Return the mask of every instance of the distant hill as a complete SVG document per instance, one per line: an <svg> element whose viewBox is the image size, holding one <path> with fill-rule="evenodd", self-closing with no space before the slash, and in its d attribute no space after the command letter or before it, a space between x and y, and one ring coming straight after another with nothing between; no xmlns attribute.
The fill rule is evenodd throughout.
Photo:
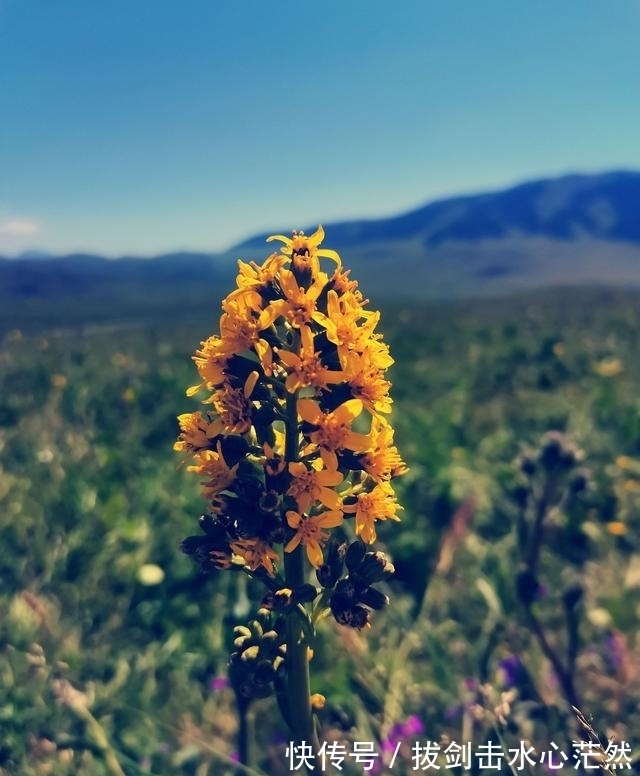
<svg viewBox="0 0 640 776"><path fill-rule="evenodd" d="M590 175L573 175L529 182L500 191L443 199L390 218L324 224L327 246L337 249L367 294L376 297L432 298L449 296L503 294L527 288L554 285L606 284L640 286L640 172L621 171ZM124 257L115 261L87 254L52 258L41 252L28 252L17 259L0 258L0 317L3 328L25 319L45 325L64 325L123 316L184 315L212 304L227 291L236 271L235 258L263 259L271 249L264 234L252 238L220 254L176 253L147 259ZM316 223L305 227L308 233L316 228Z"/></svg>

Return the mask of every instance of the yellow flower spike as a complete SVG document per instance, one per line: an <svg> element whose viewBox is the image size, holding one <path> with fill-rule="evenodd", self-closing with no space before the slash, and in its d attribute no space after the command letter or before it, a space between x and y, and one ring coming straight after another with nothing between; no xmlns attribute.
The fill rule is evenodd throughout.
<svg viewBox="0 0 640 776"><path fill-rule="evenodd" d="M311 702L311 706L314 711L322 710L326 704L326 697L319 693L313 693L310 698Z"/></svg>
<svg viewBox="0 0 640 776"><path fill-rule="evenodd" d="M189 390L189 395L206 389L209 411L181 415L179 419L180 433L174 449L193 454L191 470L200 476L208 505L200 524L207 537L190 537L183 547L205 568L242 568L253 576L271 576L270 589L304 591L309 566L322 567L325 542L346 517L352 517L356 534L369 544L376 539L376 523L381 520L398 520L399 507L389 481L407 470L393 442L393 428L384 418L392 408L386 371L393 361L378 328L380 313L366 308L366 301L335 251L323 248L324 231L321 226L312 234L273 235L268 240L282 243L280 250L270 254L262 264L239 261L235 289L223 300L218 332L205 339L192 357L201 380ZM361 629L369 626L370 609L377 608L364 597L359 601L332 601L331 611L338 623ZM287 655L297 654L309 645L293 629L286 639ZM333 274L321 270L320 259L334 261ZM300 604L307 610L308 598Z"/></svg>

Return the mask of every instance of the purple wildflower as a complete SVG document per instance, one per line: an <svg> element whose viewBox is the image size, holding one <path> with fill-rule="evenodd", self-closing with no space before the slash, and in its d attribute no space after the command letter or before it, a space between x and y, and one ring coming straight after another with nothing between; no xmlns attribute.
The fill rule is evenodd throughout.
<svg viewBox="0 0 640 776"><path fill-rule="evenodd" d="M227 677L221 676L217 676L210 680L209 687L211 691L216 692L224 689L229 686L229 683Z"/></svg>

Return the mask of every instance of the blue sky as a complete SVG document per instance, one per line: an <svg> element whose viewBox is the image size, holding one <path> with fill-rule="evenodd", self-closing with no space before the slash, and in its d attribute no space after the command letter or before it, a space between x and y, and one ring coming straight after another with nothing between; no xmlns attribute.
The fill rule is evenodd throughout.
<svg viewBox="0 0 640 776"><path fill-rule="evenodd" d="M443 195L493 188L531 178L568 172L640 167L640 0L325 0L321 3L302 0L0 0L0 254L11 255L32 247L59 253L86 249L114 256L124 253L146 255L175 249L220 250L260 230L286 229L353 217L391 215Z"/></svg>

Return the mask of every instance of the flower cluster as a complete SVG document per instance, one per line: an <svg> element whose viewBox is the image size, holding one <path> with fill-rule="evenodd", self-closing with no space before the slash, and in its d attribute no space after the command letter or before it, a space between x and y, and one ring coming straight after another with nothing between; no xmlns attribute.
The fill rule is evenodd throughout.
<svg viewBox="0 0 640 776"><path fill-rule="evenodd" d="M270 236L284 245L261 265L240 261L236 287L223 301L220 332L203 341L194 358L201 381L187 391L190 396L204 389L207 409L179 416L180 436L174 447L193 456L189 469L200 476L209 510L199 519L203 534L186 539L182 547L206 569L241 568L262 578L274 593L291 582L282 575L287 554L304 551L311 566L321 570L332 529L338 529L342 539L350 537L360 545L374 543L379 520L398 520L399 507L390 481L407 470L393 441L394 433L388 419L392 403L386 371L393 361L378 329L379 313L371 310L335 251L320 248L324 233L321 227L312 235ZM339 621L346 622L345 608L354 608L361 601L377 609L378 598L361 583L334 613ZM361 628L368 620L361 612L353 624ZM333 264L331 275L322 268L321 258Z"/></svg>

